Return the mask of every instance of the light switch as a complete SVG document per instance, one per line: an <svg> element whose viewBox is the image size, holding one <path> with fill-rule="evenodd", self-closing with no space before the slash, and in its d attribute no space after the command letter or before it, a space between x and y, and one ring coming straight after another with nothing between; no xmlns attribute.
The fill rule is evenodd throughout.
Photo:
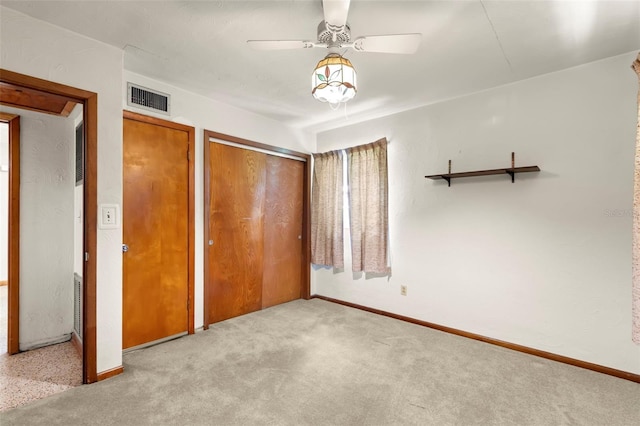
<svg viewBox="0 0 640 426"><path fill-rule="evenodd" d="M115 204L100 204L100 219L99 228L104 229L114 229L119 227L120 220L119 215L120 212L119 205Z"/></svg>
<svg viewBox="0 0 640 426"><path fill-rule="evenodd" d="M103 224L106 225L116 225L115 210L113 207L103 207Z"/></svg>

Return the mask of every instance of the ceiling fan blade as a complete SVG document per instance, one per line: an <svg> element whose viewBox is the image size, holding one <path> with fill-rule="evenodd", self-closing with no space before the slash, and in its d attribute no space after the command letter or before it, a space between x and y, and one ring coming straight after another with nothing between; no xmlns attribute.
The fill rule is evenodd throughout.
<svg viewBox="0 0 640 426"><path fill-rule="evenodd" d="M349 9L350 4L350 0L323 0L324 19L326 23L336 27L342 27L346 25L347 21L347 17Z"/></svg>
<svg viewBox="0 0 640 426"><path fill-rule="evenodd" d="M409 34L384 35L376 36L370 36L360 37L355 40L352 45L353 49L357 51L386 53L405 54L410 54L415 53L422 39L422 34L418 33L413 33Z"/></svg>
<svg viewBox="0 0 640 426"><path fill-rule="evenodd" d="M317 47L324 47L324 45L309 41L297 40L248 40L247 43L249 46L256 50L278 50L297 49L301 49Z"/></svg>

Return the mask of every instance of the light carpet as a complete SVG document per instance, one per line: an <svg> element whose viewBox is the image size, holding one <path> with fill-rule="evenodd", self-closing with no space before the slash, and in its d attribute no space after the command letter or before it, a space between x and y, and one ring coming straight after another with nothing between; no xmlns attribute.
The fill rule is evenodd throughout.
<svg viewBox="0 0 640 426"><path fill-rule="evenodd" d="M307 301L299 300L212 325L209 330L124 355L124 374L96 384L83 386L0 414L1 425L64 425L87 424L124 425L251 425L255 424L290 425L634 425L640 424L640 384L520 353L317 299Z"/></svg>

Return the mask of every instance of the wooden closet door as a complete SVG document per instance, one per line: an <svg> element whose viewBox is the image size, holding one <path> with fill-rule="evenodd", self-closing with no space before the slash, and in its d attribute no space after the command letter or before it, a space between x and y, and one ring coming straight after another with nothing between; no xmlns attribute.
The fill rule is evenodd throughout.
<svg viewBox="0 0 640 426"><path fill-rule="evenodd" d="M299 161L275 156L267 155L267 175L265 215L263 289L262 302L263 308L287 302L300 298L301 294L302 270L302 239L303 195L304 164Z"/></svg>
<svg viewBox="0 0 640 426"><path fill-rule="evenodd" d="M122 215L123 241L129 248L123 255L123 345L124 349L161 339L188 331L189 231L188 225L189 211L188 197L189 173L187 153L189 145L187 132L124 118L123 125L123 210Z"/></svg>
<svg viewBox="0 0 640 426"><path fill-rule="evenodd" d="M266 179L266 154L216 143L210 143L209 174L210 179L209 237L214 242L209 248L208 264L209 282L204 284L209 286L209 324L258 310L262 307L263 252L265 187Z"/></svg>

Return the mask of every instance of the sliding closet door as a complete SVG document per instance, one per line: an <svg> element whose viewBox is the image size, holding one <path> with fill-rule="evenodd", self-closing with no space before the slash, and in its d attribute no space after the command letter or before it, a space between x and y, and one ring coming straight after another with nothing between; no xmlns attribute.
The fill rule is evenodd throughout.
<svg viewBox="0 0 640 426"><path fill-rule="evenodd" d="M266 154L216 143L210 143L210 182L209 237L212 243L209 248L209 283L209 324L258 310L262 308L262 296L264 213L266 174Z"/></svg>
<svg viewBox="0 0 640 426"><path fill-rule="evenodd" d="M264 308L301 298L302 263L302 228L304 163L299 161L275 156L267 155L267 179L265 213L264 262L262 307Z"/></svg>
<svg viewBox="0 0 640 426"><path fill-rule="evenodd" d="M208 161L208 233L205 281L206 290L205 321L206 325L300 298L302 285L307 282L303 275L304 241L303 234L305 166L304 162L217 142L209 142Z"/></svg>

